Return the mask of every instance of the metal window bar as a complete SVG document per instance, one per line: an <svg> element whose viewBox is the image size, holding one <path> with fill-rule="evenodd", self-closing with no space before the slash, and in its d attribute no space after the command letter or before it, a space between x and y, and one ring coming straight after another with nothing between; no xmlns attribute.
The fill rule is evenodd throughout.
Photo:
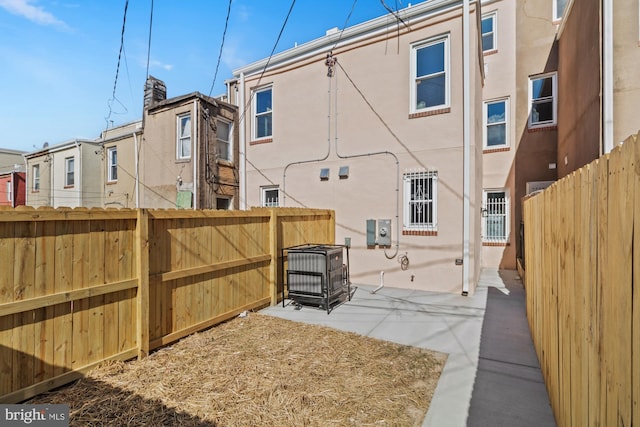
<svg viewBox="0 0 640 427"><path fill-rule="evenodd" d="M505 242L507 239L507 232L508 226L507 219L508 210L506 197L497 196L496 193L489 193L487 196L485 210L486 214L484 219L485 223L485 233L484 240L487 242ZM502 195L503 193L497 193Z"/></svg>
<svg viewBox="0 0 640 427"><path fill-rule="evenodd" d="M422 171L420 172L414 172L407 174L409 181L409 227L414 228L428 230L432 230L436 228L435 220L435 179L438 173L431 171Z"/></svg>

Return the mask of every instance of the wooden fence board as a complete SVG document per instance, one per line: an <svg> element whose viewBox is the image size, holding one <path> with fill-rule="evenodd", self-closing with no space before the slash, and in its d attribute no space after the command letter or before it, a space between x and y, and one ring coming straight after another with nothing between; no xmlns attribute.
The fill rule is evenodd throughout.
<svg viewBox="0 0 640 427"><path fill-rule="evenodd" d="M91 209L25 209L0 211L0 257L14 268L0 270L0 391L0 403L14 403L77 378L102 361L146 356L149 350L236 316L242 311L256 309L273 302L269 286L280 282L282 271L272 262L278 260L282 244L317 243L334 243L326 236L334 236L335 219L331 211L302 209L261 209L249 212L128 210L122 211Z"/></svg>
<svg viewBox="0 0 640 427"><path fill-rule="evenodd" d="M524 201L527 314L532 335L558 425L575 426L590 425L629 426L640 423L638 400L640 393L640 342L640 293L637 286L640 281L640 218L640 148L636 141L628 140L624 144L591 164L557 182L542 193Z"/></svg>

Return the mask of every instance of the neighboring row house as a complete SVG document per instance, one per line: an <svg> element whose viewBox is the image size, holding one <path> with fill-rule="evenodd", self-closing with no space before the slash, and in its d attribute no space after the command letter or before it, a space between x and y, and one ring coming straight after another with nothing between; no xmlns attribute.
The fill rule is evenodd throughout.
<svg viewBox="0 0 640 427"><path fill-rule="evenodd" d="M166 89L161 81L150 76L146 86L144 116L141 120L106 129L97 140L75 140L42 149L25 155L27 171L27 204L35 207L40 206L142 208L233 209L238 207L237 146L234 142L237 118L237 107L196 92L187 95L166 99Z"/></svg>
<svg viewBox="0 0 640 427"><path fill-rule="evenodd" d="M343 30L333 29L320 38L233 71L228 96L240 107L241 205L328 207L337 210L337 241L351 242L351 277L358 282L377 283L379 275L394 286L453 292L473 290L480 267L514 269L522 255L521 198L541 189L610 150L618 142L639 131L633 103L640 92L639 2L633 0L584 2L568 0L495 0L481 1L430 0Z"/></svg>
<svg viewBox="0 0 640 427"><path fill-rule="evenodd" d="M0 148L0 206L16 207L17 206L25 205L25 183L26 175L24 171L24 161L23 156L25 152Z"/></svg>

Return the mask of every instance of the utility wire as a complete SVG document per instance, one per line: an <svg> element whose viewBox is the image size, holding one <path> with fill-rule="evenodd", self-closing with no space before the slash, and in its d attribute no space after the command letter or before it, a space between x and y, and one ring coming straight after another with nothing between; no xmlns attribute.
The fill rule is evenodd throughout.
<svg viewBox="0 0 640 427"><path fill-rule="evenodd" d="M149 75L150 53L151 48L152 32L153 15L154 5L154 0L151 0L150 20L149 25L148 49L147 57L146 72L146 77L145 82L147 78L148 80Z"/></svg>
<svg viewBox="0 0 640 427"><path fill-rule="evenodd" d="M112 105L113 101L117 101L121 105L126 108L116 97L116 92L119 73L120 63L124 48L124 39L126 23L126 18L128 7L129 0L126 0L124 10L122 27L121 34L120 46L115 76L112 94L112 98L108 101L109 111L107 117L104 117L108 128L109 126L109 121L113 112Z"/></svg>
<svg viewBox="0 0 640 427"><path fill-rule="evenodd" d="M211 97L212 92L214 88L217 77L222 54L225 41L226 34L230 15L232 2L234 0L229 0L226 18L222 38L220 49L218 57L214 75L211 87L209 93L209 97Z"/></svg>
<svg viewBox="0 0 640 427"><path fill-rule="evenodd" d="M346 29L349 21L355 8L357 1L358 0L354 0L351 7L349 14L348 14L346 19L341 30L338 38L331 49L330 48L330 53L333 51L341 40L345 29Z"/></svg>

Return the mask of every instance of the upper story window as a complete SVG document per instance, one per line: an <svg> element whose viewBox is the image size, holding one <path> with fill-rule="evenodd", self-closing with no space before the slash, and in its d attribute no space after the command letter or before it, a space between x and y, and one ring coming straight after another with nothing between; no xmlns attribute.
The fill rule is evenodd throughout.
<svg viewBox="0 0 640 427"><path fill-rule="evenodd" d="M553 0L553 19L554 21L561 20L564 12L564 10L568 2L568 0Z"/></svg>
<svg viewBox="0 0 640 427"><path fill-rule="evenodd" d="M436 109L448 106L449 90L449 37L445 36L412 46L412 62L411 71L412 75L411 106L411 112L413 113L432 109Z"/></svg>
<svg viewBox="0 0 640 427"><path fill-rule="evenodd" d="M438 179L437 172L433 171L422 171L408 173L404 175L404 228L410 230L437 231L437 183Z"/></svg>
<svg viewBox="0 0 640 427"><path fill-rule="evenodd" d="M266 186L261 188L261 206L266 207L279 207L279 188L276 186Z"/></svg>
<svg viewBox="0 0 640 427"><path fill-rule="evenodd" d="M177 116L177 150L176 155L177 159L189 159L191 156L191 115L189 114Z"/></svg>
<svg viewBox="0 0 640 427"><path fill-rule="evenodd" d="M489 149L494 148L504 147L508 146L508 99L501 99L503 100L489 101L484 102L484 147Z"/></svg>
<svg viewBox="0 0 640 427"><path fill-rule="evenodd" d="M557 125L557 75L554 71L554 73L530 77L529 82L529 107L530 111L529 118L529 128L549 126Z"/></svg>
<svg viewBox="0 0 640 427"><path fill-rule="evenodd" d="M488 14L482 17L481 25L482 37L482 48L483 52L493 51L497 49L496 24L497 15L494 11L494 13Z"/></svg>
<svg viewBox="0 0 640 427"><path fill-rule="evenodd" d="M223 160L232 161L232 145L231 141L232 131L232 124L228 122L220 120L217 120L217 129L216 133L217 139L217 146L218 158Z"/></svg>
<svg viewBox="0 0 640 427"><path fill-rule="evenodd" d="M272 87L269 87L258 90L254 92L253 107L254 114L253 127L253 139L259 139L272 137L273 133L272 129L273 121Z"/></svg>
<svg viewBox="0 0 640 427"><path fill-rule="evenodd" d="M67 157L69 158L65 158L65 187L70 187L74 186L75 182L75 164L74 157Z"/></svg>
<svg viewBox="0 0 640 427"><path fill-rule="evenodd" d="M6 193L7 201L11 202L12 200L12 195L13 191L12 188L13 186L11 181L7 181L6 184Z"/></svg>
<svg viewBox="0 0 640 427"><path fill-rule="evenodd" d="M36 192L40 190L40 165L33 165L32 168L32 191Z"/></svg>
<svg viewBox="0 0 640 427"><path fill-rule="evenodd" d="M107 164L107 182L114 182L118 180L117 173L117 147L111 147L107 149L108 166Z"/></svg>

